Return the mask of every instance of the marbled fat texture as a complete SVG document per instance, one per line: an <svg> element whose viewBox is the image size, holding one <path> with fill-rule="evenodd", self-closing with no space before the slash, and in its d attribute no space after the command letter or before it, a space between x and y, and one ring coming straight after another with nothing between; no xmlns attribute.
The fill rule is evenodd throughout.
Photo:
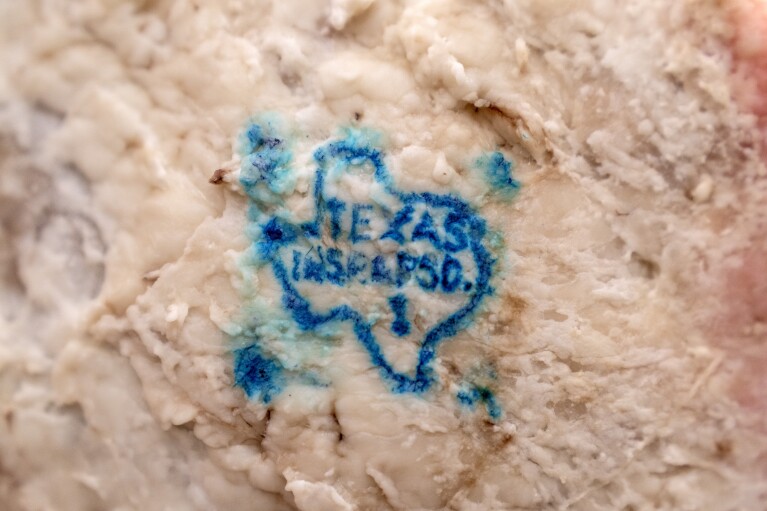
<svg viewBox="0 0 767 511"><path fill-rule="evenodd" d="M767 183L764 100L767 11L762 0L626 0L415 1L349 0L136 0L0 1L0 502L1 510L312 510L763 510L767 501L767 350Z"/></svg>

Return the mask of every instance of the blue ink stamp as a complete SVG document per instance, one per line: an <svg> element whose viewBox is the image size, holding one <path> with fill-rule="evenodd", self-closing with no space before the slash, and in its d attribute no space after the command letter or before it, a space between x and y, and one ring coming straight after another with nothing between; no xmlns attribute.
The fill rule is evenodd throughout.
<svg viewBox="0 0 767 511"><path fill-rule="evenodd" d="M493 243L485 221L466 200L454 193L410 192L398 188L387 168L384 152L367 132L347 131L344 137L325 143L313 152L314 171L305 174L311 207L299 213L286 206L282 198L296 193L297 176L290 145L280 134L275 122L266 120L251 124L242 137L243 157L240 182L249 200L248 222L252 263L266 269L280 296L275 308L296 328L295 338L333 331L354 339L393 393L425 393L436 384L434 365L438 349L470 324L476 312L493 290L490 282L496 261L489 250ZM260 341L269 336L267 325L253 330L250 344L234 350L234 381L251 397L268 403L283 390L296 372ZM501 413L491 394L477 387L465 387L456 398L464 404L482 402L494 419ZM412 343L415 355L408 368L392 362L386 347L398 343ZM511 166L492 154L488 164L505 184L519 186L510 178ZM302 381L321 381L321 377L303 377Z"/></svg>

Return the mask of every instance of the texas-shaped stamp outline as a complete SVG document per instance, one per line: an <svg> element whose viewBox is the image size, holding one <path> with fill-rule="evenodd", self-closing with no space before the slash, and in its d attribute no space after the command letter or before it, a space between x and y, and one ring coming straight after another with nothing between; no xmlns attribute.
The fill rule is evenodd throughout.
<svg viewBox="0 0 767 511"><path fill-rule="evenodd" d="M431 388L435 380L432 367L439 345L467 327L484 298L494 292L490 282L496 261L484 244L487 232L486 222L467 202L455 195L429 192L408 192L395 189L382 151L365 143L357 137L350 137L327 143L314 152L313 157L317 166L313 185L314 219L306 223L294 224L278 216L272 216L261 224L260 235L253 238L253 246L261 261L268 263L276 280L282 289L281 304L302 331L312 331L334 322L348 322L356 339L365 350L385 381L389 383L394 392L424 393ZM442 208L448 211L447 216L464 228L466 248L470 250L476 269L476 277L462 306L427 330L418 349L414 373L398 372L386 357L370 323L365 319L365 315L348 304L337 305L326 312L319 312L291 281L291 275L279 251L305 238L319 238L324 219L328 212L324 199L325 177L332 163L339 161L348 168L372 165L374 180L405 207L399 212L418 205L425 206L427 211ZM264 136L259 130L257 137L251 141L254 154L263 151L274 154L284 142L280 138ZM265 155L255 159L262 179L275 171L276 161L284 158ZM248 184L241 179L242 186L255 184L252 180Z"/></svg>

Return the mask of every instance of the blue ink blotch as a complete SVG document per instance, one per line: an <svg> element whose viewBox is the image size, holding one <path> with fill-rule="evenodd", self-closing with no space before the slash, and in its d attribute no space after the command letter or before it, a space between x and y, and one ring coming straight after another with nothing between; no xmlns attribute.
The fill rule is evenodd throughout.
<svg viewBox="0 0 767 511"><path fill-rule="evenodd" d="M269 203L274 202L279 194L292 192L295 184L295 177L290 166L292 155L285 140L277 135L277 129L273 122L265 121L260 123L254 122L247 128L240 141L240 150L242 158L240 182L249 198L256 201Z"/></svg>
<svg viewBox="0 0 767 511"><path fill-rule="evenodd" d="M234 373L235 383L245 391L246 395L250 398L258 397L261 401L268 404L274 397L280 393L284 385L284 379L281 366L276 362L264 356L256 344L247 347L234 350Z"/></svg>
<svg viewBox="0 0 767 511"><path fill-rule="evenodd" d="M520 183L513 176L513 172L514 164L512 160L507 160L502 152L497 151L481 157L476 162L479 168L483 170L488 183L497 191L505 195L513 196L520 188Z"/></svg>
<svg viewBox="0 0 767 511"><path fill-rule="evenodd" d="M478 403L483 404L489 416L495 421L502 417L502 410L495 397L493 392L488 388L483 386L473 385L470 387L459 390L456 395L457 400L463 405L469 408L474 409Z"/></svg>

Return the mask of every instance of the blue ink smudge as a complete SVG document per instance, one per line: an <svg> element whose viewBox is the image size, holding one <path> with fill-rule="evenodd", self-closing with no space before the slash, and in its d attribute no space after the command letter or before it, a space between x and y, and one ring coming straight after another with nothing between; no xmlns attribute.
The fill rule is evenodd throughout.
<svg viewBox="0 0 767 511"><path fill-rule="evenodd" d="M240 138L240 150L242 158L240 178L240 182L245 192L252 201L274 203L280 195L293 192L295 185L295 176L290 166L292 159L292 154L286 140L277 136L279 129L277 121L273 119L266 119L260 122L252 122Z"/></svg>
<svg viewBox="0 0 767 511"><path fill-rule="evenodd" d="M495 191L499 192L503 197L512 198L520 188L520 183L514 179L512 173L514 166L513 161L507 160L501 152L496 151L489 154L484 155L476 160L476 166L483 171L485 178Z"/></svg>
<svg viewBox="0 0 767 511"><path fill-rule="evenodd" d="M234 370L235 384L242 388L249 398L257 398L266 404L270 403L275 396L284 388L285 380L283 373L283 369L278 362L266 357L255 344L246 347L234 350Z"/></svg>
<svg viewBox="0 0 767 511"><path fill-rule="evenodd" d="M466 388L459 390L456 395L457 400L463 405L472 409L476 407L477 403L482 403L491 419L495 421L499 420L502 416L502 411L493 393L488 387L476 385L471 385Z"/></svg>
<svg viewBox="0 0 767 511"><path fill-rule="evenodd" d="M497 378L497 373L492 364L485 363L469 371L460 386L456 394L456 398L460 404L472 410L476 408L477 404L482 404L490 418L495 422L502 418L503 412L501 407L498 402L492 389Z"/></svg>

